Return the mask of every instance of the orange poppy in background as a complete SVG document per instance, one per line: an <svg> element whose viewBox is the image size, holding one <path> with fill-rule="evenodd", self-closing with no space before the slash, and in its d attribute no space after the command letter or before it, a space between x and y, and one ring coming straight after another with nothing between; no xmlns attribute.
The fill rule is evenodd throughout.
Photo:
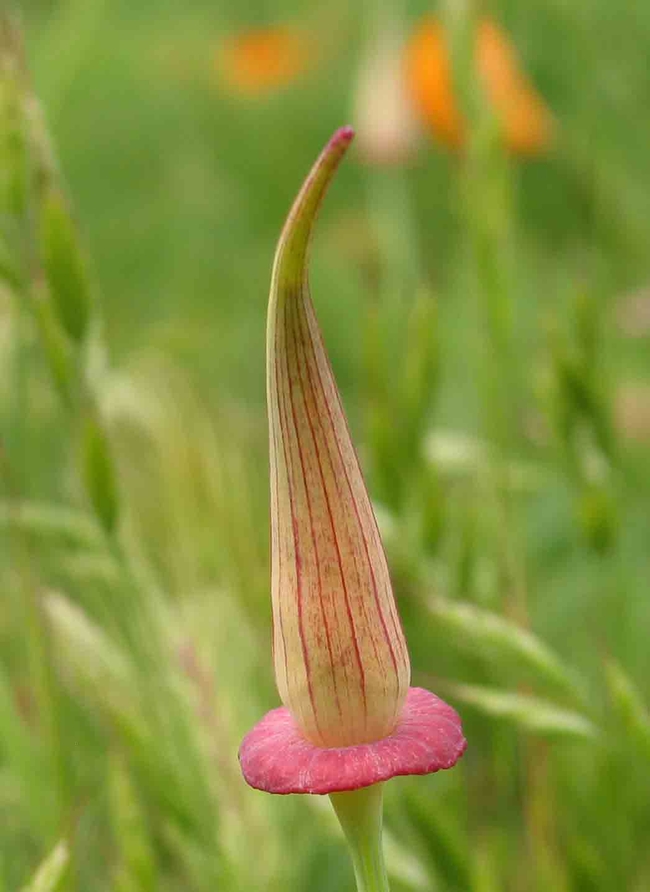
<svg viewBox="0 0 650 892"><path fill-rule="evenodd" d="M478 78L492 111L500 123L507 148L516 154L531 155L540 153L549 148L552 138L553 122L550 112L521 69L515 48L506 35L492 20L485 18L477 24L475 39L475 61ZM407 45L405 65L408 88L418 115L441 142L456 150L465 144L467 136L467 125L454 97L451 65L444 27L434 16L426 16L417 28Z"/></svg>
<svg viewBox="0 0 650 892"><path fill-rule="evenodd" d="M234 92L250 96L258 96L270 93L291 83L306 70L309 64L312 48L311 43L304 33L297 28L285 25L248 30L225 40L217 56L216 64L226 85Z"/></svg>

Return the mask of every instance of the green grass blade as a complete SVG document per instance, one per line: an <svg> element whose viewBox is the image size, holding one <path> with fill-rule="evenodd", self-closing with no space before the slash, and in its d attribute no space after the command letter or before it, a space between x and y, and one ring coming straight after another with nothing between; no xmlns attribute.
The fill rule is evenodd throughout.
<svg viewBox="0 0 650 892"><path fill-rule="evenodd" d="M594 743L599 737L599 729L589 719L577 712L564 709L552 703L531 696L485 687L461 684L444 685L450 696L490 717L511 722L523 730L544 737L572 738Z"/></svg>
<svg viewBox="0 0 650 892"><path fill-rule="evenodd" d="M63 842L59 842L38 868L32 880L23 888L22 892L55 892L59 888L64 876L69 857L67 845Z"/></svg>

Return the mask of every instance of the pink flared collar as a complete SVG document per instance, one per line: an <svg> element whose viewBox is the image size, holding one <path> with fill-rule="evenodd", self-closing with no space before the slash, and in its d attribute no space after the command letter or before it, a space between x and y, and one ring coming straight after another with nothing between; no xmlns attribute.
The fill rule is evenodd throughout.
<svg viewBox="0 0 650 892"><path fill-rule="evenodd" d="M240 748L239 756L244 779L254 788L277 794L303 793L322 794L355 790L398 776L421 775L452 767L464 753L466 745L459 716L455 710L435 695L421 688L410 688L399 722L391 735L375 742L340 748L326 748L315 746L302 736L288 710L282 707L270 711L245 737Z"/></svg>

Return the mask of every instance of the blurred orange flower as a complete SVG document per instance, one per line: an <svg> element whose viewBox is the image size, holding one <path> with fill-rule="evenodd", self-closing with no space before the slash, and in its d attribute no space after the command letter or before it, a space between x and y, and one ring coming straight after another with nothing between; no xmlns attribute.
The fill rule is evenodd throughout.
<svg viewBox="0 0 650 892"><path fill-rule="evenodd" d="M543 101L520 68L516 50L504 32L492 20L484 18L477 25L475 39L475 61L478 77L493 112L501 125L506 146L514 153L532 155L542 152L550 146L553 126L552 117ZM444 26L432 16L426 16L416 29L407 45L405 63L407 84L417 113L438 139L450 148L459 149L466 141L467 126L454 96L451 66Z"/></svg>
<svg viewBox="0 0 650 892"><path fill-rule="evenodd" d="M226 85L234 92L250 96L258 96L269 93L291 83L308 68L312 51L311 43L303 31L293 27L276 25L271 27L248 30L225 40L217 54L216 65Z"/></svg>

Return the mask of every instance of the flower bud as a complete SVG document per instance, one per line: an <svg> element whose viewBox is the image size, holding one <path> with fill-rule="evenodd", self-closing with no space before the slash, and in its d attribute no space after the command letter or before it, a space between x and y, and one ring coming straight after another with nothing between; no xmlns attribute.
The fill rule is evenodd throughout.
<svg viewBox="0 0 650 892"><path fill-rule="evenodd" d="M340 747L369 743L393 733L409 690L410 665L378 528L309 294L306 257L314 217L329 182L352 137L352 130L344 127L333 136L314 166L294 204L280 238L272 276L267 333L267 382L270 443L272 583L275 673L280 696L304 737L320 747Z"/></svg>

